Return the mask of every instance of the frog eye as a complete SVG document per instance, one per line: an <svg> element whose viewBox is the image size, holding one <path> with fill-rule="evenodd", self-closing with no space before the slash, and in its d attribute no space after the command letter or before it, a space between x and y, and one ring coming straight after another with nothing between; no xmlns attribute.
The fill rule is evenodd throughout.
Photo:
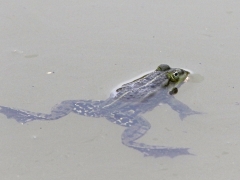
<svg viewBox="0 0 240 180"><path fill-rule="evenodd" d="M178 72L175 72L173 73L174 77L178 77L179 76Z"/></svg>
<svg viewBox="0 0 240 180"><path fill-rule="evenodd" d="M179 80L179 73L180 72L176 71L172 73L171 73L170 77L171 81L175 82Z"/></svg>

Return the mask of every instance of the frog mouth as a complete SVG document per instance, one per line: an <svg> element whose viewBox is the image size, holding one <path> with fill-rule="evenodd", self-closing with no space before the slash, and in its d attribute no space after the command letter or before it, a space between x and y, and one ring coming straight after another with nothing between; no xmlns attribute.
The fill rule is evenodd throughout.
<svg viewBox="0 0 240 180"><path fill-rule="evenodd" d="M186 76L186 77L184 81L182 82L187 83L185 82L189 81L189 76L190 72L186 71L185 70Z"/></svg>
<svg viewBox="0 0 240 180"><path fill-rule="evenodd" d="M181 85L185 83L189 80L189 76L190 72L189 72L185 70L184 69L184 74L182 76L180 81L179 79L179 81L175 86L175 88L180 88Z"/></svg>

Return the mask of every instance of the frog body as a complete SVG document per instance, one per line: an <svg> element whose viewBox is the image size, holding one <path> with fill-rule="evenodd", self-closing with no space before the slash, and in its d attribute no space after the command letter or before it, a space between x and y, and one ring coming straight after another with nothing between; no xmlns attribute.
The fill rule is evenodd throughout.
<svg viewBox="0 0 240 180"><path fill-rule="evenodd" d="M182 119L189 115L200 113L192 110L186 105L174 98L173 95L177 93L179 88L187 77L189 73L188 71L178 68L170 68L167 64L163 64L158 66L156 70L141 77L131 82L124 84L116 90L115 96L110 96L108 99L99 101L85 100L69 100L63 101L53 107L50 114L36 113L3 106L0 106L0 113L4 114L8 118L12 118L21 123L26 123L35 120L56 120L72 112L80 115L97 118L104 117L109 121L116 124L126 127L126 128L122 134L122 143L127 146L141 152L146 156L152 156L157 157L164 156L175 157L181 155L190 155L187 148L173 148L162 146L154 146L136 142L136 140L142 137L151 127L150 123L140 115L152 110L160 104L168 104L172 109L178 113L181 119Z"/></svg>

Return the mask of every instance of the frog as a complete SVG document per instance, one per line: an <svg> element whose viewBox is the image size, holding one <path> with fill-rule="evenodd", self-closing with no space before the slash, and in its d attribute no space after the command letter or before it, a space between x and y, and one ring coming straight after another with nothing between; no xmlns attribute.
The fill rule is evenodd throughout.
<svg viewBox="0 0 240 180"><path fill-rule="evenodd" d="M71 113L75 113L79 115L95 118L105 118L112 123L125 127L121 137L122 144L139 152L145 156L156 157L154 158L165 156L173 158L174 157L182 155L193 155L189 152L189 148L173 147L169 147L157 145L152 145L137 142L137 140L146 134L150 129L151 125L143 116L143 114L152 110L162 104L170 105L171 109L178 113L180 119L182 120L190 115L200 114L200 112L193 110L183 103L174 97L181 85L185 83L190 73L189 71L179 68L172 68L166 64L161 64L154 70L130 82L123 84L114 91L114 95L112 94L105 100L65 100L52 107L50 114L38 113L4 106L0 106L0 113L4 115L9 119L10 118L14 119L18 122L24 124L36 120L44 121L57 120Z"/></svg>

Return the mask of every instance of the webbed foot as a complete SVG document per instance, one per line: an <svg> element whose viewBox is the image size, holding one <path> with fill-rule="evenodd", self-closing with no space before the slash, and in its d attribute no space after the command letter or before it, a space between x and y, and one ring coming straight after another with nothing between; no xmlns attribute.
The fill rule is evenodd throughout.
<svg viewBox="0 0 240 180"><path fill-rule="evenodd" d="M184 112L178 112L179 114L180 119L182 120L188 116L190 115L194 115L199 114L199 115L202 114L206 114L201 112L190 110L192 111Z"/></svg>
<svg viewBox="0 0 240 180"><path fill-rule="evenodd" d="M135 149L139 151L145 155L143 156L152 156L156 158L158 157L162 157L165 156L173 158L178 156L185 155L195 155L188 152L189 148L170 148L154 149L150 149L142 148L132 147Z"/></svg>
<svg viewBox="0 0 240 180"><path fill-rule="evenodd" d="M1 106L0 107L0 113L4 114L8 119L12 118L16 120L16 121L20 123L24 123L38 119L42 119L39 117L37 117L32 115L28 113L28 111L19 110L7 107Z"/></svg>
<svg viewBox="0 0 240 180"><path fill-rule="evenodd" d="M169 97L168 101L164 102L167 104L175 111L179 114L180 119L182 120L188 116L190 115L201 114L206 114L201 112L200 112L192 110L192 109L187 106L187 105L176 99L172 96L170 97Z"/></svg>

